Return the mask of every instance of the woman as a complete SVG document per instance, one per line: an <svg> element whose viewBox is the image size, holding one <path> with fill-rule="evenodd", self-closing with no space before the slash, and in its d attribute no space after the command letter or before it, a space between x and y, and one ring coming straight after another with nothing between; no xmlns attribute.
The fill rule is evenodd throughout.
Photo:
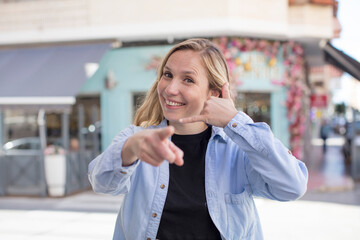
<svg viewBox="0 0 360 240"><path fill-rule="evenodd" d="M262 239L262 230L252 196L258 196L283 201L294 200L302 196L306 190L308 173L305 165L294 157L273 135L268 125L264 123L254 123L246 114L237 111L230 97L229 88L229 75L226 62L220 51L210 41L203 39L191 39L175 45L165 57L159 69L157 78L136 115L134 124L121 132L104 152L89 164L89 177L95 193L126 194L115 225L114 239Z"/></svg>

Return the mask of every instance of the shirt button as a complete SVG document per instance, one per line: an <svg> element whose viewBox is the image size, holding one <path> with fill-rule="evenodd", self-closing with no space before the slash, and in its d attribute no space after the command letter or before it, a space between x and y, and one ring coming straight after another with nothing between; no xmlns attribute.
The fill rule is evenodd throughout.
<svg viewBox="0 0 360 240"><path fill-rule="evenodd" d="M291 156L292 154L292 153L289 149L288 152Z"/></svg>
<svg viewBox="0 0 360 240"><path fill-rule="evenodd" d="M154 212L152 215L153 218L156 218L157 216L156 212L155 214Z"/></svg>
<svg viewBox="0 0 360 240"><path fill-rule="evenodd" d="M161 189L164 189L165 187L164 183L163 185L162 183L160 186Z"/></svg>
<svg viewBox="0 0 360 240"><path fill-rule="evenodd" d="M232 126L234 128L238 127L237 126L237 123L233 123Z"/></svg>
<svg viewBox="0 0 360 240"><path fill-rule="evenodd" d="M147 238L147 240L151 240L151 238Z"/></svg>
<svg viewBox="0 0 360 240"><path fill-rule="evenodd" d="M120 173L125 174L126 174L128 173L124 171L120 171Z"/></svg>

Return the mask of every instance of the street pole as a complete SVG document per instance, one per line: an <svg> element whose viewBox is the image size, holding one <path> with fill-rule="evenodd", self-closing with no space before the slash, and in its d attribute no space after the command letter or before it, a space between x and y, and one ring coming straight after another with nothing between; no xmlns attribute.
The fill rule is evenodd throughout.
<svg viewBox="0 0 360 240"><path fill-rule="evenodd" d="M37 120L39 128L39 132L41 147L43 153L46 147L46 141L47 143L46 136L46 124L45 115L45 111L44 109L40 109L38 113L38 117Z"/></svg>
<svg viewBox="0 0 360 240"><path fill-rule="evenodd" d="M40 165L40 170L41 168L39 179L40 177L40 181L41 195L42 197L46 197L47 193L47 188L45 176L44 156L44 152L47 144L46 127L46 113L44 109L40 109L38 113L37 124L38 122L39 130L40 142L41 146Z"/></svg>

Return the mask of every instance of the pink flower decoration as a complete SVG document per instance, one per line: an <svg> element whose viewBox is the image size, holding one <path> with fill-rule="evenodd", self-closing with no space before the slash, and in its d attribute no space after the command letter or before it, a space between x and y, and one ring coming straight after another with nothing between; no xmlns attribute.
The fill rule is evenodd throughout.
<svg viewBox="0 0 360 240"><path fill-rule="evenodd" d="M305 106L303 102L309 92L310 92L304 81L304 73L303 68L304 60L303 56L304 50L300 45L292 41L284 42L277 41L273 42L265 40L233 38L222 37L214 39L214 42L218 44L220 49L226 58L231 76L232 76L232 86L242 84L237 73L235 73L237 66L235 60L241 52L254 51L262 52L266 58L272 57L279 58L279 53L281 52L285 70L282 79L272 79L271 83L277 86L282 86L287 88L287 95L286 99L282 104L286 106L287 110L287 117L290 124L289 128L290 132L290 144L292 148L293 155L299 158L302 154L302 139L305 129L305 117L303 116ZM235 87L231 90L234 92L233 97L237 94ZM281 46L282 51L278 51Z"/></svg>
<svg viewBox="0 0 360 240"><path fill-rule="evenodd" d="M271 83L277 86L284 86L284 81L282 80L278 80L275 79L271 80Z"/></svg>

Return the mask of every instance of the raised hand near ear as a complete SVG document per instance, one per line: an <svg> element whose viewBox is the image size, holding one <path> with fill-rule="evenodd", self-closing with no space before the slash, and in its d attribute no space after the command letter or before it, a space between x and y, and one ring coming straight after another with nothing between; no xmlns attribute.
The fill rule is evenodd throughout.
<svg viewBox="0 0 360 240"><path fill-rule="evenodd" d="M222 98L212 96L208 98L208 100L204 103L204 107L200 115L196 115L191 117L179 119L180 123L190 123L202 121L208 124L215 126L221 127L225 127L228 123L238 112L235 107L233 102L230 96L229 88L229 84L225 83L222 88Z"/></svg>

